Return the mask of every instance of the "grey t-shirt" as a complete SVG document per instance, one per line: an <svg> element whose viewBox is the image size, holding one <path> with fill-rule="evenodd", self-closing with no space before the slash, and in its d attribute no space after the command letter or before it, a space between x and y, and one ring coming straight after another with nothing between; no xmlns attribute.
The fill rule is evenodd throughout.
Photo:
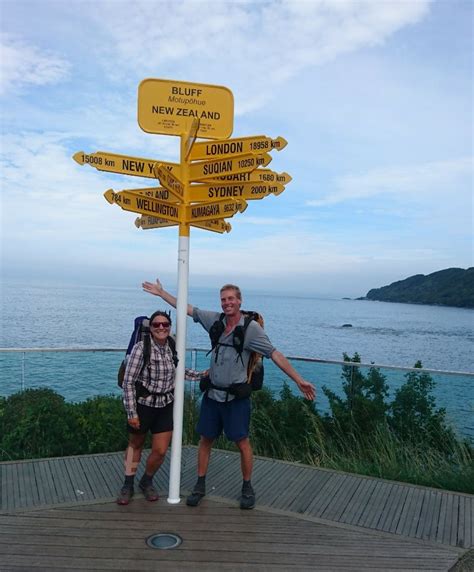
<svg viewBox="0 0 474 572"><path fill-rule="evenodd" d="M261 326L253 320L248 326L245 336L244 347L241 360L232 343L232 332L226 336L224 332L220 337L219 342L226 345L219 345L212 351L210 365L210 378L213 384L226 388L233 384L247 382L247 369L250 356L253 351L260 353L265 357L269 358L275 349ZM207 332L220 317L220 313L212 311L201 310L194 306L193 313L193 320L201 324ZM211 389L207 395L212 399L222 402L226 401L227 393L222 391ZM244 319L242 315L239 325L244 325ZM235 399L229 393L228 400Z"/></svg>

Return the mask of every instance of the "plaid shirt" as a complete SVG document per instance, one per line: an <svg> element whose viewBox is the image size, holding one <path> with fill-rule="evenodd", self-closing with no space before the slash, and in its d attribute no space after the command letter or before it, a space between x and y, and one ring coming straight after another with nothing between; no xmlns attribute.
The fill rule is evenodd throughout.
<svg viewBox="0 0 474 572"><path fill-rule="evenodd" d="M137 343L133 348L127 361L123 384L123 402L128 419L138 417L137 410L137 401L134 384L138 381L152 394L146 397L138 397L138 403L157 408L165 406L174 401L175 375L175 366L173 360L173 354L168 343L162 346L156 343L151 336L151 349L149 366L143 368L144 361L143 354L143 341ZM200 379L202 373L197 371L185 368L185 378L195 381Z"/></svg>

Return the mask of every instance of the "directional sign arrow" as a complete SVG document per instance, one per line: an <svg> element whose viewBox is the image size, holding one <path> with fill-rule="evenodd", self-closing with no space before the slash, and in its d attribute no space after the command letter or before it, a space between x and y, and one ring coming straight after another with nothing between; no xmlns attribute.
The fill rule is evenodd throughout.
<svg viewBox="0 0 474 572"><path fill-rule="evenodd" d="M181 200L183 200L185 190L184 185L181 180L168 170L165 165L158 163L154 166L153 171L155 175L160 181L162 185Z"/></svg>
<svg viewBox="0 0 474 572"><path fill-rule="evenodd" d="M143 214L165 219L170 221L179 222L179 208L177 204L172 204L146 197L136 195L126 191L122 191L116 194L111 188L103 194L109 203L116 203L124 210Z"/></svg>
<svg viewBox="0 0 474 572"><path fill-rule="evenodd" d="M207 202L223 198L243 198L247 200L258 200L272 194L277 195L284 191L285 187L279 183L239 182L217 182L202 184L198 184L190 186L190 201L195 202L202 201Z"/></svg>
<svg viewBox="0 0 474 572"><path fill-rule="evenodd" d="M73 155L73 159L81 165L87 164L101 171L106 171L121 174L151 178L156 178L153 172L154 165L159 162L176 175L180 176L180 165L176 163L165 162L154 159L147 159L128 156L104 152L99 151L95 153L89 154L79 151Z"/></svg>
<svg viewBox="0 0 474 572"><path fill-rule="evenodd" d="M195 222L200 222L208 220L219 219L233 216L238 212L244 212L247 207L247 202L243 199L236 200L237 199L232 199L217 200L211 203L197 204L186 206L186 222L191 224Z"/></svg>
<svg viewBox="0 0 474 572"><path fill-rule="evenodd" d="M291 182L292 178L287 172L280 173L267 169L259 168L249 173L240 173L238 174L221 176L213 178L212 181L218 182L220 183L224 181L231 182L254 182L275 183L279 183L285 185ZM210 180L206 180L207 183L211 182Z"/></svg>
<svg viewBox="0 0 474 572"><path fill-rule="evenodd" d="M197 134L200 124L200 119L195 117L192 122L188 132L187 133L185 139L185 159L187 159L194 145Z"/></svg>
<svg viewBox="0 0 474 572"><path fill-rule="evenodd" d="M259 166L266 166L271 162L272 158L268 153L260 154L251 154L249 153L223 159L221 159L191 163L189 167L189 176L191 181L196 181L208 179L214 179L219 176L233 174L251 172Z"/></svg>
<svg viewBox="0 0 474 572"><path fill-rule="evenodd" d="M137 217L135 221L135 226L138 228L147 229L168 227L177 225L177 223L169 221L168 220L146 215L142 215L141 217Z"/></svg>
<svg viewBox="0 0 474 572"><path fill-rule="evenodd" d="M230 223L229 223L224 220L210 220L200 223L191 223L191 226L219 233L230 232L232 228Z"/></svg>
<svg viewBox="0 0 474 572"><path fill-rule="evenodd" d="M141 196L148 197L166 202L175 204L178 203L178 199L167 189L163 187L146 187L148 188L132 189L125 189L119 192L126 192L137 196ZM112 191L116 194L119 193L116 191Z"/></svg>
<svg viewBox="0 0 474 572"><path fill-rule="evenodd" d="M274 149L279 151L287 145L287 142L282 136L275 139L262 135L256 136L229 139L212 142L203 142L195 143L189 155L189 160L198 160L218 158L225 158L246 153L261 153L268 152Z"/></svg>

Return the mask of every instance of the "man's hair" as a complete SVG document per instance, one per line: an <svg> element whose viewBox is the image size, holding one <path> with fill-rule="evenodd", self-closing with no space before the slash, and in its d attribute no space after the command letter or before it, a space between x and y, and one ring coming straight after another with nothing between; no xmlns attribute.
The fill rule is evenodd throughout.
<svg viewBox="0 0 474 572"><path fill-rule="evenodd" d="M242 300L242 296L240 288L236 285L232 284L226 284L220 289L220 293L221 293L226 290L234 290L238 299L241 300Z"/></svg>

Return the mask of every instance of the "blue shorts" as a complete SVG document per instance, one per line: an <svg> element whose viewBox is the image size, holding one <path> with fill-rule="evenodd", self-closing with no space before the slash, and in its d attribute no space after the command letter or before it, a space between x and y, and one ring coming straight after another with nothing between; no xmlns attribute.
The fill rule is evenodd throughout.
<svg viewBox="0 0 474 572"><path fill-rule="evenodd" d="M210 398L204 393L201 403L200 415L196 430L201 435L210 439L214 439L220 436L223 429L226 436L230 441L237 442L244 438L248 437L249 431L251 407L250 398L240 399L236 399L226 402L218 402Z"/></svg>

